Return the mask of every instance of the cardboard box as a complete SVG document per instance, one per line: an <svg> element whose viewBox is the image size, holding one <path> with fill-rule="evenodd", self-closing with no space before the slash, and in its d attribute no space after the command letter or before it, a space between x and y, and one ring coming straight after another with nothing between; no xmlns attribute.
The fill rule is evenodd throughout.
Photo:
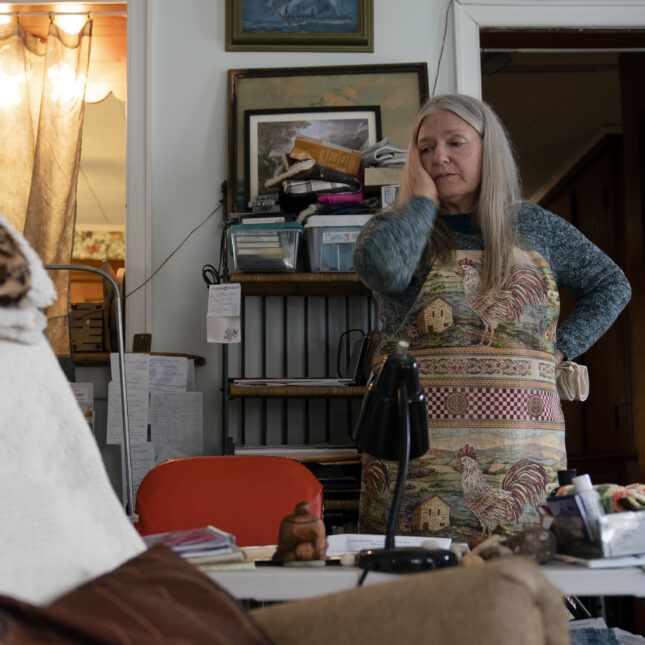
<svg viewBox="0 0 645 645"><path fill-rule="evenodd" d="M300 136L296 136L293 149L290 155L293 159L301 160L312 158L321 166L329 168L355 176L359 169L362 157L359 152L340 146L308 137Z"/></svg>

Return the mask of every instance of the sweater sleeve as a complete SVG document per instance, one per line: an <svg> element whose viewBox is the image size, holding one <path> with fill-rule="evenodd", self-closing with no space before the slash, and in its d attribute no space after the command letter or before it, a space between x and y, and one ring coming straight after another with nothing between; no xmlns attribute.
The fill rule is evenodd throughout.
<svg viewBox="0 0 645 645"><path fill-rule="evenodd" d="M557 347L563 352L567 359L573 359L585 352L607 331L627 304L631 296L631 287L622 270L600 249L589 240L577 229L566 221L547 211L542 211L546 220L545 224L549 234L551 265L558 286L564 286L571 290L577 301L571 314L557 328Z"/></svg>
<svg viewBox="0 0 645 645"><path fill-rule="evenodd" d="M436 219L437 209L433 201L424 197L413 197L400 212L375 215L363 227L357 239L354 254L354 264L359 277L373 292L389 294L399 294L409 286Z"/></svg>

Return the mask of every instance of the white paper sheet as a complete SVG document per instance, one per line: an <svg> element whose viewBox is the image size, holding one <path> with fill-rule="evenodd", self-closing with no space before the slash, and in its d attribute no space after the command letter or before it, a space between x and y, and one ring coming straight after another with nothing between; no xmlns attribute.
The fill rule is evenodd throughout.
<svg viewBox="0 0 645 645"><path fill-rule="evenodd" d="M131 444L138 443L143 443L147 441L148 412L148 390L129 386L127 390L128 414L128 427ZM123 428L120 381L111 381L108 385L107 431L106 444L121 444L123 440Z"/></svg>
<svg viewBox="0 0 645 645"><path fill-rule="evenodd" d="M190 392L195 391L195 359L188 359L188 369L187 376L186 391Z"/></svg>
<svg viewBox="0 0 645 645"><path fill-rule="evenodd" d="M203 392L152 392L151 397L151 439L153 443L173 444L178 446L184 453L186 446L192 447L190 454L195 454L195 448L200 455L203 451Z"/></svg>
<svg viewBox="0 0 645 645"><path fill-rule="evenodd" d="M149 361L149 391L185 392L187 388L188 366L188 361L187 357L180 357L151 355Z"/></svg>
<svg viewBox="0 0 645 645"><path fill-rule="evenodd" d="M80 407L83 414L93 432L94 430L94 406L93 383L91 382L86 383L76 382L71 382L70 386Z"/></svg>
<svg viewBox="0 0 645 645"><path fill-rule="evenodd" d="M133 493L135 496L141 482L147 473L155 464L155 446L150 442L144 443L134 443L130 445L130 454L133 489ZM126 482L125 473L125 450L121 446L121 462L123 475L122 479L123 485L123 500L127 500Z"/></svg>
<svg viewBox="0 0 645 645"><path fill-rule="evenodd" d="M124 357L125 362L126 384L127 388L144 388L148 391L149 369L149 365L150 355L143 353L126 353ZM110 353L110 360L112 380L118 382L120 378L120 372L119 357L118 353Z"/></svg>
<svg viewBox="0 0 645 645"><path fill-rule="evenodd" d="M207 342L223 343L227 344L241 342L241 320L240 316L241 298L241 284L225 284L223 285L210 285L209 290L209 296L207 318Z"/></svg>
<svg viewBox="0 0 645 645"><path fill-rule="evenodd" d="M356 553L363 549L383 548L385 543L385 536L376 534L346 534L327 535L328 543L327 556L331 557L338 556L348 553ZM395 535L395 547L411 546L414 547L422 547L425 543L429 541L433 543L433 548L440 549L449 549L452 540L448 538L438 538L421 536Z"/></svg>

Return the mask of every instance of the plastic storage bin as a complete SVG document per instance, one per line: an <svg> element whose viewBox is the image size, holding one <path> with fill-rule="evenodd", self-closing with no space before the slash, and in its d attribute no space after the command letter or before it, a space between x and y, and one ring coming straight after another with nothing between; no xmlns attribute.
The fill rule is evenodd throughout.
<svg viewBox="0 0 645 645"><path fill-rule="evenodd" d="M311 271L316 272L349 272L354 271L353 256L356 239L362 227L372 215L354 215L310 216L306 221L304 229Z"/></svg>
<svg viewBox="0 0 645 645"><path fill-rule="evenodd" d="M284 222L286 223L238 225L232 226L228 231L228 245L233 269L240 271L261 271L292 272L296 270L299 243L302 235L302 226L295 222Z"/></svg>

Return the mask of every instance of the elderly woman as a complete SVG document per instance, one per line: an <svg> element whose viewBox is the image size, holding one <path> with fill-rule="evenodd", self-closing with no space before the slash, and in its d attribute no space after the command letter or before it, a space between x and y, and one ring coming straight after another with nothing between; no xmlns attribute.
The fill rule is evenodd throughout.
<svg viewBox="0 0 645 645"><path fill-rule="evenodd" d="M375 216L363 229L357 241L354 260L357 272L375 294L387 339L375 360L377 370L399 340L406 340L419 365L420 380L426 394L430 451L411 463L399 523L399 532L451 537L462 541L494 532L508 535L537 521L536 505L544 498L546 487L566 465L564 425L556 383L556 366L564 359L574 359L592 346L610 326L630 299L631 289L620 268L570 224L539 206L522 201L517 167L505 129L489 106L467 95L436 96L422 107L414 124L401 186L393 211ZM365 456L361 492L360 531L384 532L397 465ZM578 299L574 311L558 326L559 287L568 287Z"/></svg>

